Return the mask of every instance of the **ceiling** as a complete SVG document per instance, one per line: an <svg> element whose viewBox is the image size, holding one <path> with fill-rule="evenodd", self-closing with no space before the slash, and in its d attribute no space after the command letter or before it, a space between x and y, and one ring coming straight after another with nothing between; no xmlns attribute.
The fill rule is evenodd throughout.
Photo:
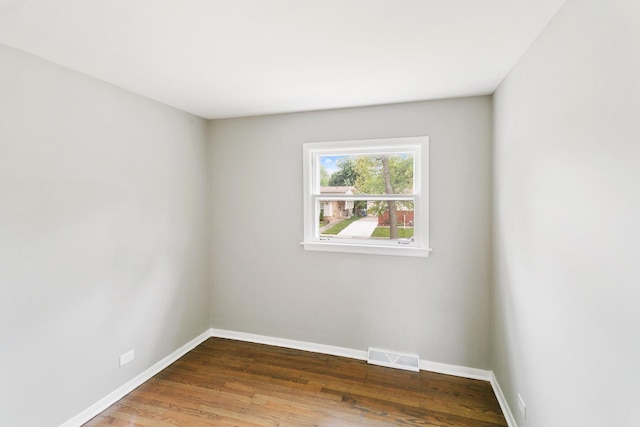
<svg viewBox="0 0 640 427"><path fill-rule="evenodd" d="M0 0L0 43L13 47L174 107L208 119L371 105L488 94L493 92L512 67L566 0Z"/></svg>

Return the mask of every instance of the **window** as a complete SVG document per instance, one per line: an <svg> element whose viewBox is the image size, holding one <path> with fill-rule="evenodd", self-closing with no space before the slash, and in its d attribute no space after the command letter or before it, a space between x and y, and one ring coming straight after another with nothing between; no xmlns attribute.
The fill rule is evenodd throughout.
<svg viewBox="0 0 640 427"><path fill-rule="evenodd" d="M414 256L427 257L430 251L428 240L428 137L418 137L313 143L303 144L304 196L304 240L301 245L307 250Z"/></svg>

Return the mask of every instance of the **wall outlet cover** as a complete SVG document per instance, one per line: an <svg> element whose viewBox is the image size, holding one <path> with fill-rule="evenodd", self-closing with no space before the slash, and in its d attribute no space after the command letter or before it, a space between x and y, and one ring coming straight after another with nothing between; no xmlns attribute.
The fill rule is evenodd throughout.
<svg viewBox="0 0 640 427"><path fill-rule="evenodd" d="M517 394L518 406L520 411L524 419L526 419L526 405L521 395L519 393Z"/></svg>
<svg viewBox="0 0 640 427"><path fill-rule="evenodd" d="M130 351L125 353L120 356L119 361L119 366L121 367L134 360L135 354L134 355L134 350L130 350Z"/></svg>

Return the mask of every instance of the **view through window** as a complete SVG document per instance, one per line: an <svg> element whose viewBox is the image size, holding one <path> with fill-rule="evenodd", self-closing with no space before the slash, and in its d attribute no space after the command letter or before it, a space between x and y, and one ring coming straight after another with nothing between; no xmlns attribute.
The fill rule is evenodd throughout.
<svg viewBox="0 0 640 427"><path fill-rule="evenodd" d="M306 179L305 188L305 249L324 250L345 250L345 245L361 248L350 252L370 252L365 247L376 247L424 249L427 238L426 205L422 190L422 162L426 155L428 138L423 137L331 143L315 143L305 144ZM423 251L415 251L411 254L425 256ZM322 244L325 249L318 249L314 243ZM371 253L390 253L376 249Z"/></svg>
<svg viewBox="0 0 640 427"><path fill-rule="evenodd" d="M318 156L320 179L319 195L330 199L320 198L319 236L334 236L338 238L389 239L413 239L414 231L414 199L399 200L355 199L336 199L335 196L377 195L413 195L414 181L414 153L392 153Z"/></svg>

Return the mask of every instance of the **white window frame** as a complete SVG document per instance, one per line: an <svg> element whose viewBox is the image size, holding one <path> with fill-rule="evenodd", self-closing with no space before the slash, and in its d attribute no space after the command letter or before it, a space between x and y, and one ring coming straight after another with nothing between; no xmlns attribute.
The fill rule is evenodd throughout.
<svg viewBox="0 0 640 427"><path fill-rule="evenodd" d="M303 143L303 191L304 239L301 244L305 250L318 251L423 257L427 257L431 251L429 247L429 199L428 195L429 155L429 136L414 137L307 143ZM389 195L320 195L320 172L319 157L334 155L365 154L411 152L414 156L414 192L409 195L394 195L392 200L414 200L414 233L413 241L404 242L380 240L335 238L320 236L318 220L322 201L329 200L389 200Z"/></svg>

